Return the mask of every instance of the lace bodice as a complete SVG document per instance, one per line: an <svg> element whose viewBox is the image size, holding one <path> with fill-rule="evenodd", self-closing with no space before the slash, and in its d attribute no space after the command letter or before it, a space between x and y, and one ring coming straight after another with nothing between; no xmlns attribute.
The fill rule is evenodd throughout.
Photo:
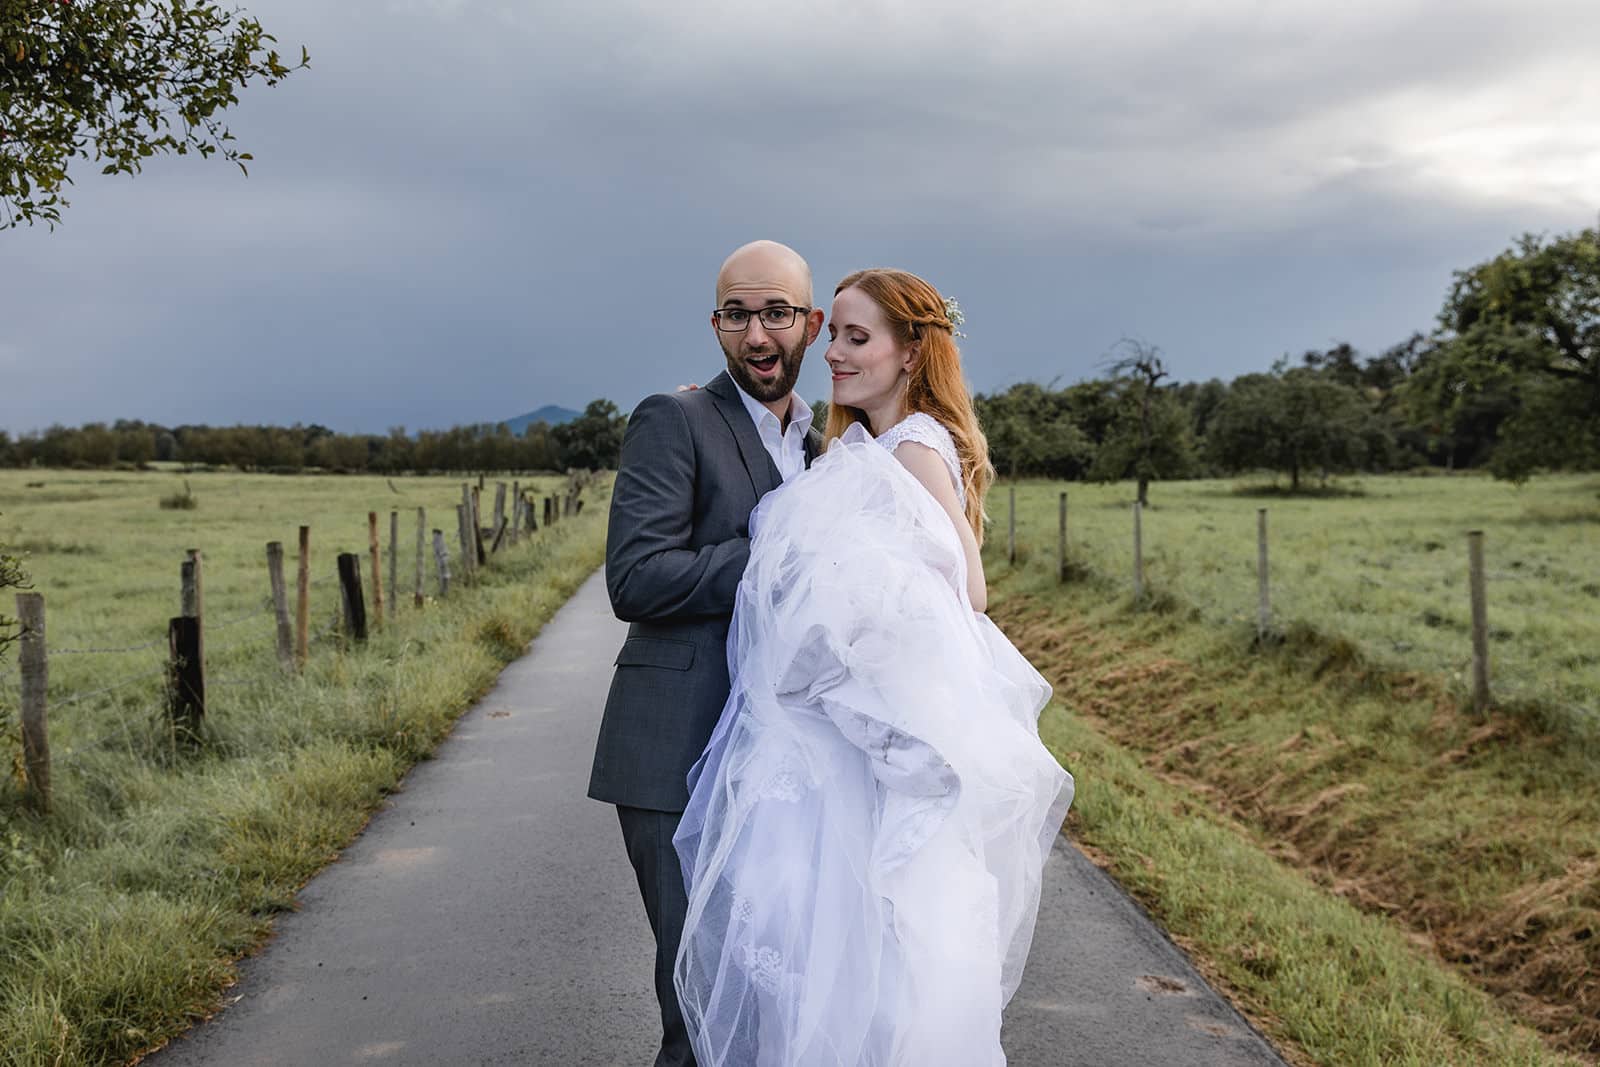
<svg viewBox="0 0 1600 1067"><path fill-rule="evenodd" d="M875 439L892 453L902 442L911 441L927 446L938 453L945 462L963 507L965 503L964 487L959 456L954 440L948 429L935 418L925 413L918 412L910 414Z"/></svg>

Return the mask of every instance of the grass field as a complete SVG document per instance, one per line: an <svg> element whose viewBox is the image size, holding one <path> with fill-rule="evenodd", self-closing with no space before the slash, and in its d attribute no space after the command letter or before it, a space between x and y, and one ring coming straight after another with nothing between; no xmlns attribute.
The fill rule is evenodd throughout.
<svg viewBox="0 0 1600 1067"><path fill-rule="evenodd" d="M1553 480L1545 492L1520 495L1479 521L1494 545L1526 535L1517 556L1491 568L1491 621L1511 630L1542 618L1544 648L1512 633L1494 644L1500 685L1516 652L1533 662L1516 670L1539 714L1519 705L1480 717L1468 710L1439 628L1413 619L1422 636L1403 649L1405 618L1463 599L1464 551L1456 552L1455 576L1404 572L1379 585L1373 571L1444 567L1430 540L1460 545L1467 514L1487 515L1502 486L1454 479L1368 480L1365 495L1272 503L1276 588L1302 589L1277 601L1313 614L1280 645L1253 645L1254 510L1259 501L1219 485L1156 486L1146 531L1155 596L1135 611L1120 543L1130 486L1070 490L1078 571L1063 585L1055 576L1057 486L1026 484L1019 491L1022 551L1014 568L1005 559L1006 488L991 498L997 531L985 553L992 586L991 613L1057 688L1041 729L1081 784L1072 828L1275 1034L1317 1064L1472 1063L1600 1062L1600 764L1586 710L1595 699L1582 651L1593 651L1600 604L1581 588L1593 563L1592 479ZM1542 1031L1554 1051L1540 1050L1510 1018Z"/></svg>
<svg viewBox="0 0 1600 1067"><path fill-rule="evenodd" d="M1465 532L1485 531L1493 693L1500 700L1526 702L1579 733L1600 734L1600 479L1592 475L1542 477L1521 488L1475 476L1369 477L1343 482L1327 497L1293 497L1227 481L1156 483L1142 521L1147 582L1153 591L1173 595L1219 625L1252 628L1256 617L1256 509L1265 506L1269 512L1271 595L1275 624L1282 630L1297 624L1353 642L1372 662L1433 672L1463 689L1469 678L1471 647ZM1019 552L1035 563L1057 556L1058 492L1069 491L1069 557L1132 591L1132 486L1022 482L1018 489ZM1003 546L1007 519L1007 486L991 494L992 540Z"/></svg>
<svg viewBox="0 0 1600 1067"><path fill-rule="evenodd" d="M410 766L427 752L603 558L606 486L587 491L585 511L494 557L476 585L415 611L409 595L417 505L452 538L459 480L395 478L396 493L380 478L188 475L200 506L190 511L161 511L157 500L182 486L177 475L44 472L0 472L0 543L25 548L36 586L46 597L51 648L154 647L132 652L51 655L55 812L45 819L24 813L14 781L0 782L0 1065L119 1063L160 1042L218 1006L235 958L258 943L304 881L338 852ZM287 677L276 667L264 545L274 538L292 546L299 523L313 527L314 623L327 624L336 604L335 553L366 550L366 511L402 510L400 612L365 646L345 649L333 638L315 643L304 676ZM163 728L159 672L166 619L179 611L178 563L192 546L203 550L209 684L207 746L195 755L176 748ZM0 715L14 721L15 674L0 674Z"/></svg>

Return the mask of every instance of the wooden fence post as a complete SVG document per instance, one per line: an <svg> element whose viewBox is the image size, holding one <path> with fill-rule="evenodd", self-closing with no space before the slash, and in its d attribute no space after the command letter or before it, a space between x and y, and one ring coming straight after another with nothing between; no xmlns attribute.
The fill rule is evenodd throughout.
<svg viewBox="0 0 1600 1067"><path fill-rule="evenodd" d="M397 611L398 534L399 528L398 510L391 510L388 564L388 613L391 620L395 619Z"/></svg>
<svg viewBox="0 0 1600 1067"><path fill-rule="evenodd" d="M365 641L367 637L367 626L366 607L362 588L360 558L355 553L342 553L336 558L341 589L346 633L356 641Z"/></svg>
<svg viewBox="0 0 1600 1067"><path fill-rule="evenodd" d="M195 669L199 674L199 690L203 715L204 672L205 668L203 606L203 559L200 549L189 549L186 554L187 558L181 567L183 616L195 620Z"/></svg>
<svg viewBox="0 0 1600 1067"><path fill-rule="evenodd" d="M1136 604L1142 601L1144 592L1144 572L1143 568L1141 506L1136 499L1133 504L1133 537L1134 559L1134 598Z"/></svg>
<svg viewBox="0 0 1600 1067"><path fill-rule="evenodd" d="M15 598L20 632L19 663L21 675L21 730L28 802L39 812L49 814L52 801L47 721L48 669L44 596L38 593L18 593Z"/></svg>
<svg viewBox="0 0 1600 1067"><path fill-rule="evenodd" d="M456 515L458 522L458 537L461 549L460 581L465 582L470 580L472 574L474 554L468 528L469 519L466 505L458 504L456 508Z"/></svg>
<svg viewBox="0 0 1600 1067"><path fill-rule="evenodd" d="M474 566L486 565L488 558L488 554L483 534L481 504L482 475L480 478L480 485L472 491L470 499L470 529L475 549Z"/></svg>
<svg viewBox="0 0 1600 1067"><path fill-rule="evenodd" d="M1067 517L1068 499L1067 492L1063 491L1059 494L1058 538L1058 581L1064 582L1067 577Z"/></svg>
<svg viewBox="0 0 1600 1067"><path fill-rule="evenodd" d="M536 516L531 494L524 490L524 513L528 533L537 532L539 525Z"/></svg>
<svg viewBox="0 0 1600 1067"><path fill-rule="evenodd" d="M169 715L175 735L181 743L194 744L199 741L205 713L206 690L201 635L201 619L189 616L180 616L169 619Z"/></svg>
<svg viewBox="0 0 1600 1067"><path fill-rule="evenodd" d="M1264 639L1269 630L1271 618L1270 610L1268 549L1268 512L1266 508L1258 508L1258 551L1257 555L1258 575L1258 608L1257 627L1258 639Z"/></svg>
<svg viewBox="0 0 1600 1067"><path fill-rule="evenodd" d="M417 516L414 606L421 608L424 603L425 562L426 542L426 515L425 508L417 507Z"/></svg>
<svg viewBox="0 0 1600 1067"><path fill-rule="evenodd" d="M1483 534L1481 530L1468 532L1470 595L1472 619L1473 672L1473 705L1479 713L1486 712L1490 702L1488 630L1487 618Z"/></svg>
<svg viewBox="0 0 1600 1067"><path fill-rule="evenodd" d="M506 527L505 513L506 492L507 488L504 482L497 482L495 489L494 517L493 528L494 532L492 540L498 545Z"/></svg>
<svg viewBox="0 0 1600 1067"><path fill-rule="evenodd" d="M376 511L368 511L369 537L369 549L373 591L373 608L371 623L373 629L382 629L384 612L384 595L381 566L381 546L378 528L378 520Z"/></svg>
<svg viewBox="0 0 1600 1067"><path fill-rule="evenodd" d="M297 568L296 637L295 657L297 668L303 669L308 659L309 629L310 559L310 527L302 524L298 531L299 556Z"/></svg>
<svg viewBox="0 0 1600 1067"><path fill-rule="evenodd" d="M553 505L551 496L545 496L543 499L543 520L546 527L550 526L552 522Z"/></svg>
<svg viewBox="0 0 1600 1067"><path fill-rule="evenodd" d="M447 595L450 579L449 555L444 536L441 530L435 529L432 533L432 544L435 557L439 588L439 595L442 599Z"/></svg>
<svg viewBox="0 0 1600 1067"><path fill-rule="evenodd" d="M282 542L273 541L267 544L266 549L271 595L276 621L276 639L278 658L281 666L287 670L292 669L294 662L294 637L290 622L283 566L284 555Z"/></svg>

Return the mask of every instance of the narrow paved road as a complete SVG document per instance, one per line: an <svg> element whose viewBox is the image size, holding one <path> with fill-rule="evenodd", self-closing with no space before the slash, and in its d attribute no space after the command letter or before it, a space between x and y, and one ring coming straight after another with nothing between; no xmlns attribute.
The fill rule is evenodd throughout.
<svg viewBox="0 0 1600 1067"><path fill-rule="evenodd" d="M417 766L357 841L300 893L300 910L279 920L272 943L246 963L230 1008L146 1061L154 1067L375 1064L518 1064L641 1067L651 1062L657 1030L650 982L652 943L612 809L584 797L589 760L614 656L626 629L612 617L599 575L588 581L479 705L467 713L433 759ZM1120 890L1062 839L1052 855L1029 970L1007 1016L1004 1041L1014 1067L1130 1067L1282 1064L1272 1050L1200 979L1181 954Z"/></svg>

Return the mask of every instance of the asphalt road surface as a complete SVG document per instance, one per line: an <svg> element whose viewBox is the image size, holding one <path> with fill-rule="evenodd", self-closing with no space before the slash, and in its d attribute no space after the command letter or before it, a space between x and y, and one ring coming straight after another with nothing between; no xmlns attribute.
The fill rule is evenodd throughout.
<svg viewBox="0 0 1600 1067"><path fill-rule="evenodd" d="M439 748L434 759L417 765L356 842L300 892L300 910L279 920L274 938L258 956L244 962L227 1009L145 1061L153 1067L501 1064L640 1066L651 1064L659 1033L651 983L653 944L613 809L584 796L592 748L614 658L626 628L612 617L600 576L590 579ZM1282 1064L1268 1044L1200 978L1181 953L1114 883L1060 838L1047 867L1044 895L1028 970L1007 1014L1003 1041L1013 1067L1141 1067Z"/></svg>

